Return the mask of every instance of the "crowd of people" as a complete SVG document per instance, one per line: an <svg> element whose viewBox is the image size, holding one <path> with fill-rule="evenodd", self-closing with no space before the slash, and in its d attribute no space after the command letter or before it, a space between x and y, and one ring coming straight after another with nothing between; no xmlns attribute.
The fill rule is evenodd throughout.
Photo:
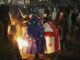
<svg viewBox="0 0 80 60"><path fill-rule="evenodd" d="M79 35L80 27L80 15L79 11L80 12L78 8L70 9L70 7L69 6L59 7L59 10L56 9L58 8L54 8L53 12L51 14L51 10L48 9L50 8L45 8L43 12L41 13L40 13L37 11L31 11L24 9L26 8L18 7L14 6L14 7L3 5L1 5L0 8L0 20L1 18L0 23L0 33L1 31L0 36L1 36L0 41L1 44L0 45L1 46L0 53L0 60L21 60L23 59L22 55L24 54L22 53L30 54L34 54L35 56L34 60L38 60L42 59L40 57L41 56L45 58L45 57L49 55L49 59L51 60L55 59L53 60L78 60L80 55L79 53L80 51L80 47L79 49L80 43L80 38L79 40L80 34ZM20 44L20 39L22 45L18 45ZM30 60L29 58L28 60ZM26 43L23 43L24 42ZM39 55L40 53L40 56Z"/></svg>

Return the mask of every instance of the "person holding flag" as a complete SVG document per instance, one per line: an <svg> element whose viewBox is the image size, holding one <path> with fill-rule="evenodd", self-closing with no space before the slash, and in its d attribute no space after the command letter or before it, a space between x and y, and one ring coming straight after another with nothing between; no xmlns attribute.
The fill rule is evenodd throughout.
<svg viewBox="0 0 80 60"><path fill-rule="evenodd" d="M56 27L50 20L47 16L49 15L45 13L44 22L43 26L44 28L45 35L46 43L46 49L45 53L48 54L53 54L59 52L61 48L60 45L60 40L58 30ZM51 57L51 60L54 58L55 57Z"/></svg>
<svg viewBox="0 0 80 60"><path fill-rule="evenodd" d="M39 60L40 58L39 59L39 54L43 55L44 54L45 46L45 40L43 27L39 18L31 14L30 19L28 23L27 33L30 38L31 45L30 43L30 46L32 47L27 50L29 52L27 53L34 54L35 54L35 56L34 60ZM32 17L31 18L31 16L32 16Z"/></svg>

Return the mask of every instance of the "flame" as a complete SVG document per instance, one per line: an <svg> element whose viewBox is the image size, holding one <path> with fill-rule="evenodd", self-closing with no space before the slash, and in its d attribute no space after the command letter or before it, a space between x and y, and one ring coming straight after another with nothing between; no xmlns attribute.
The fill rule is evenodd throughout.
<svg viewBox="0 0 80 60"><path fill-rule="evenodd" d="M23 40L22 38L18 37L17 40L17 44L18 42L19 49L23 49L24 47L28 47L28 45L27 41Z"/></svg>
<svg viewBox="0 0 80 60"><path fill-rule="evenodd" d="M8 25L8 33L9 37L13 36L15 38L11 38L12 40L16 40L18 45L19 50L22 57L24 57L25 53L26 55L26 50L28 47L29 46L27 40L24 40L24 35L27 29L27 26L24 24L26 23L20 22L16 19L13 18L11 14L9 15L10 17L10 23L12 23ZM14 27L13 28L13 26L14 26ZM14 32L14 30L15 30L15 31ZM14 46L15 46L15 45L14 44Z"/></svg>

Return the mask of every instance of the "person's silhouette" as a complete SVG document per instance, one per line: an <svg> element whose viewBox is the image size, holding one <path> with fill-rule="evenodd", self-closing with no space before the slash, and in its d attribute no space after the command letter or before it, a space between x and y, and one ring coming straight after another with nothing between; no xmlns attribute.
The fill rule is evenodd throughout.
<svg viewBox="0 0 80 60"><path fill-rule="evenodd" d="M19 50L16 48L14 48L12 43L10 39L9 39L7 35L9 35L7 33L8 27L9 17L8 12L9 14L9 9L8 5L0 5L0 60L21 60L20 53L19 55ZM16 44L16 46L17 46L17 45Z"/></svg>

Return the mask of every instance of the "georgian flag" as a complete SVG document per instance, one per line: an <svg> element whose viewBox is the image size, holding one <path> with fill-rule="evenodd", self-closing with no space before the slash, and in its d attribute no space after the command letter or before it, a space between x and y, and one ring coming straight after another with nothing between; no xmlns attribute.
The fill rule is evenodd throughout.
<svg viewBox="0 0 80 60"><path fill-rule="evenodd" d="M60 46L60 40L58 35L58 31L54 25L49 21L48 22L44 24L45 37L46 41L46 49L45 53L52 53L57 52L61 49Z"/></svg>

